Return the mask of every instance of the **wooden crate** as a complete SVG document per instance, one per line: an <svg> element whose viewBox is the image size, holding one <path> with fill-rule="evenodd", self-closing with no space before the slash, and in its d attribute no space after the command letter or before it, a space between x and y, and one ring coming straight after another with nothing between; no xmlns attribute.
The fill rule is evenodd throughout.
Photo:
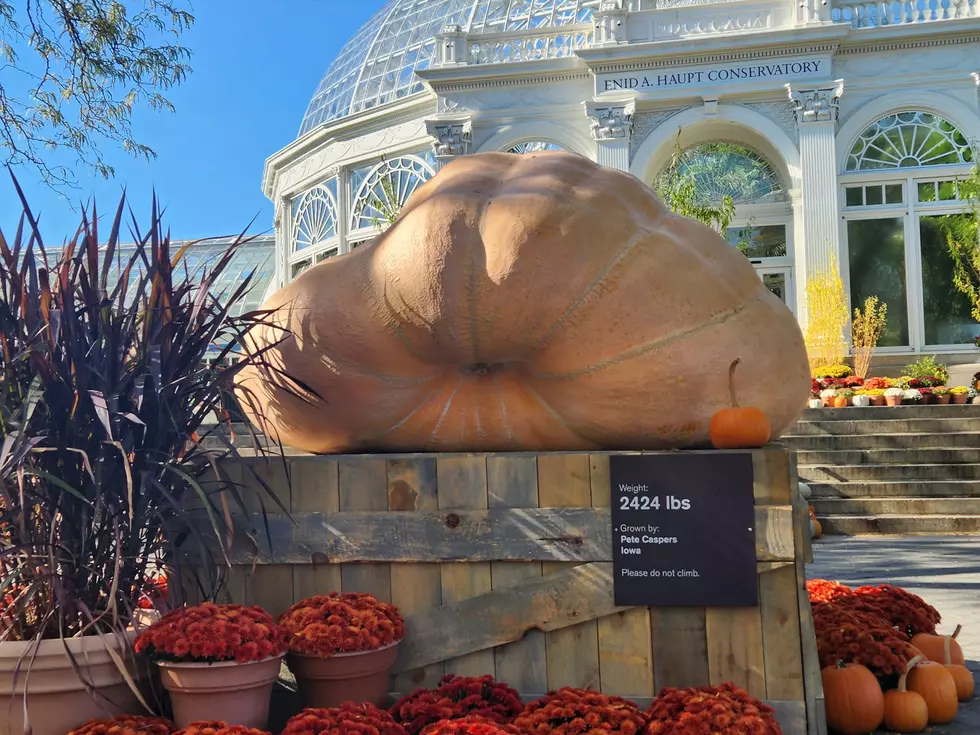
<svg viewBox="0 0 980 735"><path fill-rule="evenodd" d="M287 478L283 463L247 458L291 511L291 520L266 499L271 549L259 514L250 518L260 549L238 548L229 592L232 600L261 605L276 614L302 598L331 591L363 591L398 605L406 616L406 633L391 685L396 694L435 684L444 673L470 675L494 674L531 699L560 686L588 687L631 698L645 706L662 687L707 685L731 681L774 706L786 735L823 734L820 680L805 584L804 561L809 552L806 506L798 494L795 464L790 453L777 445L753 452L759 608L619 608L613 603L609 453L441 454L289 457Z"/></svg>

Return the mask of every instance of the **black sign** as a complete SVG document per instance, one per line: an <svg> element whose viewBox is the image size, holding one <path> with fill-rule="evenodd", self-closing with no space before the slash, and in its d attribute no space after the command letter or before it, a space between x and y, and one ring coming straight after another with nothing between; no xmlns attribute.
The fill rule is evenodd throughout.
<svg viewBox="0 0 980 735"><path fill-rule="evenodd" d="M758 605L752 460L750 453L687 452L674 454L614 455L610 457L615 604L623 606L754 606Z"/></svg>

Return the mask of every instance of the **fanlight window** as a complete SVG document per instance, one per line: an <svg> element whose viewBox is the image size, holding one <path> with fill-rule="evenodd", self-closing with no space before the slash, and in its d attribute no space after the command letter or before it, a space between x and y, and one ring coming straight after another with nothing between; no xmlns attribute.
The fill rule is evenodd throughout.
<svg viewBox="0 0 980 735"><path fill-rule="evenodd" d="M972 163L975 159L974 152L964 135L953 125L941 117L923 111L911 111L893 114L880 119L866 129L852 147L847 157L846 171L855 171L912 168L926 166Z"/></svg>
<svg viewBox="0 0 980 735"><path fill-rule="evenodd" d="M696 145L681 152L672 166L668 166L660 175L660 184L664 184L673 173L673 180L688 180L693 176L698 199L705 204L718 204L728 195L735 204L759 203L785 201L787 192L779 175L771 163L754 151L740 144L726 141L714 141Z"/></svg>
<svg viewBox="0 0 980 735"><path fill-rule="evenodd" d="M337 236L337 224L336 179L325 185L316 186L294 202L294 250L298 251L313 246Z"/></svg>
<svg viewBox="0 0 980 735"><path fill-rule="evenodd" d="M535 153L545 151L561 151L565 149L556 144L544 141L528 141L519 143L508 149L506 152L516 154L524 154Z"/></svg>
<svg viewBox="0 0 980 735"><path fill-rule="evenodd" d="M433 167L422 158L410 155L384 161L370 169L353 172L351 184L354 194L352 198L351 231L367 228L383 229L391 223L413 192L426 181L436 175Z"/></svg>

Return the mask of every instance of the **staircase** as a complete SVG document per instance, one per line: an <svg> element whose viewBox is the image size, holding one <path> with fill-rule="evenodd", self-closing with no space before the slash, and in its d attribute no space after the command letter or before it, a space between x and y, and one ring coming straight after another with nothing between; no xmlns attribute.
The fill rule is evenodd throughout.
<svg viewBox="0 0 980 735"><path fill-rule="evenodd" d="M869 534L980 534L980 405L919 406L818 409L805 411L799 423L780 440L796 452L800 479L812 487L811 502L826 534L852 535Z"/></svg>

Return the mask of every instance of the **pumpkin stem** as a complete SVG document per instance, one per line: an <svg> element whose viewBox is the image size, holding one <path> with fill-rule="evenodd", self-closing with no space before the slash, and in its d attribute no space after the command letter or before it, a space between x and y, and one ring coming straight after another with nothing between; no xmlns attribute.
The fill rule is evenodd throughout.
<svg viewBox="0 0 980 735"><path fill-rule="evenodd" d="M944 665L947 667L951 665L950 640L952 640L952 636L944 636L943 640L944 644Z"/></svg>
<svg viewBox="0 0 980 735"><path fill-rule="evenodd" d="M920 662L924 660L924 655L917 655L908 662L904 671L900 676L898 684L898 690L901 692L907 692L906 683L907 677L911 670Z"/></svg>
<svg viewBox="0 0 980 735"><path fill-rule="evenodd" d="M741 357L737 357L731 364L729 370L729 385L731 401L733 407L738 409L739 405L735 389L735 385L734 381L735 373L737 367L741 361Z"/></svg>
<svg viewBox="0 0 980 735"><path fill-rule="evenodd" d="M962 626L961 624L958 624L954 630L954 631L950 637L950 638L955 639L956 639L960 632L961 632Z"/></svg>

